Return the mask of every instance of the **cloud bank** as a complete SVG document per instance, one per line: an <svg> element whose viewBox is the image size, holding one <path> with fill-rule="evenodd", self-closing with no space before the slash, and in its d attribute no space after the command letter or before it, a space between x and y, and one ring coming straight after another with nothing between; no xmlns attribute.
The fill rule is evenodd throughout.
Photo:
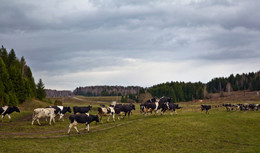
<svg viewBox="0 0 260 153"><path fill-rule="evenodd" d="M162 1L150 0L139 1L135 0L126 1L114 0L80 0L76 1L70 0L47 0L42 2L29 0L2 1L0 7L0 43L9 49L14 48L18 57L24 56L29 66L31 67L36 80L42 78L46 88L71 90L79 86L96 85L138 85L147 87L168 81L201 81L205 83L215 77L227 76L232 74L255 71L259 71L260 50L260 12L258 8L260 1L254 0L243 1L239 0L188 0L178 1L166 0Z"/></svg>

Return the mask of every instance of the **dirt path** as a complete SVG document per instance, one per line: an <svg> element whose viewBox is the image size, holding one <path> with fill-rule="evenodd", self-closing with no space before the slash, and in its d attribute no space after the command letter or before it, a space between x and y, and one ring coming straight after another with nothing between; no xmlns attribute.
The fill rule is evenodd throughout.
<svg viewBox="0 0 260 153"><path fill-rule="evenodd" d="M0 139L12 138L19 139L41 139L54 138L58 138L75 136L84 135L88 134L89 133L84 130L85 128L79 128L80 134L76 134L74 130L72 129L71 133L74 133L69 135L67 133L67 127L65 128L61 130L42 131L37 132L33 133L27 132L0 132ZM120 123L118 123L112 124L107 127L107 124L101 124L94 126L90 127L90 132L92 133L107 130L118 127L135 122L143 120L143 118L138 118L140 119L136 119ZM27 118L26 116L25 119ZM10 122L9 125L10 127ZM65 134L60 134L63 133ZM85 132L82 132L83 131ZM50 134L52 135L49 135Z"/></svg>

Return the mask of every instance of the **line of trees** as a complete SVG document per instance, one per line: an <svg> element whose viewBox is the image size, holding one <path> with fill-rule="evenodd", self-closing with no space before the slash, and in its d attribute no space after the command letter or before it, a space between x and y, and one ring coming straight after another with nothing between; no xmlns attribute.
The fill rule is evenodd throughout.
<svg viewBox="0 0 260 153"><path fill-rule="evenodd" d="M32 98L37 97L40 99L46 98L44 96L45 90L42 97L38 95L41 91L39 93L39 88L44 89L44 86L41 80L41 86L36 86L30 67L26 64L25 58L23 57L19 60L16 56L15 52L12 48L9 54L6 49L3 45L0 50L0 105L4 105L15 106L23 102L28 99Z"/></svg>
<svg viewBox="0 0 260 153"><path fill-rule="evenodd" d="M200 99L204 98L204 85L200 82L195 83L187 82L189 83L179 82L166 82L168 83L164 83L153 86L147 90L155 97L160 97L164 96L171 97L173 102L187 101L191 101L195 99Z"/></svg>
<svg viewBox="0 0 260 153"><path fill-rule="evenodd" d="M240 74L236 74L235 77L232 73L229 77L223 77L215 78L208 82L207 85L207 91L210 93L214 93L226 91L231 90L231 91L246 90L254 91L256 90L260 90L260 71L259 71L255 73L253 72Z"/></svg>

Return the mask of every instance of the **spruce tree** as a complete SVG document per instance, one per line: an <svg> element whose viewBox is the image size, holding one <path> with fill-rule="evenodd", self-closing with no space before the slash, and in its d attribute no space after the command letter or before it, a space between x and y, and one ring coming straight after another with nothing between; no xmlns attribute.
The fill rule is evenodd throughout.
<svg viewBox="0 0 260 153"><path fill-rule="evenodd" d="M37 98L40 100L44 100L42 99L46 98L46 93L44 88L45 88L43 83L41 78L40 80L39 78L39 81L37 85L36 84L36 88Z"/></svg>

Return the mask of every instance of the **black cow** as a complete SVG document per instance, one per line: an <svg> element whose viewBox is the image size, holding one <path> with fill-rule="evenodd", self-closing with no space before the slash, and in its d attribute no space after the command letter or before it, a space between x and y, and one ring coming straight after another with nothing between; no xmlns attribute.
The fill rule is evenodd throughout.
<svg viewBox="0 0 260 153"><path fill-rule="evenodd" d="M161 111L164 115L167 110L171 110L171 115L173 115L173 111L174 111L176 115L177 113L177 111L175 110L183 108L181 106L180 108L178 104L170 103L164 103L162 107L162 111Z"/></svg>
<svg viewBox="0 0 260 153"><path fill-rule="evenodd" d="M128 114L128 119L130 115L131 112L132 114L132 110L135 110L135 105L133 104L127 104L129 105L125 104L127 105L117 104L114 109L115 109L115 112L118 116L118 121L119 119L120 121L119 116L121 116L121 113L125 113L124 117L124 119L127 114Z"/></svg>
<svg viewBox="0 0 260 153"><path fill-rule="evenodd" d="M89 112L92 108L92 106L88 105L90 106L84 107L80 107L74 106L73 109L74 114L79 113L88 113L88 110Z"/></svg>
<svg viewBox="0 0 260 153"><path fill-rule="evenodd" d="M57 112L58 110L58 115L60 116L59 120L61 120L61 118L64 122L63 116L64 118L65 113L67 112L71 113L72 112L70 107L58 106L50 106L47 108L54 108Z"/></svg>
<svg viewBox="0 0 260 153"><path fill-rule="evenodd" d="M5 107L0 107L0 114L2 115L1 120L5 117L6 114L10 120L11 118L10 114L14 112L14 111L19 112L20 112L19 108L15 106L11 107L12 106L3 106Z"/></svg>
<svg viewBox="0 0 260 153"><path fill-rule="evenodd" d="M87 113L85 114L78 114L70 115L69 120L70 118L70 123L68 133L69 134L72 127L73 125L74 127L78 134L79 134L79 132L76 126L77 126L78 123L85 124L86 124L86 126L85 130L87 129L89 133L89 124L94 121L99 122L99 118L98 115L92 115Z"/></svg>
<svg viewBox="0 0 260 153"><path fill-rule="evenodd" d="M211 109L211 105L201 105L201 114L203 110L206 110L206 114L209 114L209 109Z"/></svg>

